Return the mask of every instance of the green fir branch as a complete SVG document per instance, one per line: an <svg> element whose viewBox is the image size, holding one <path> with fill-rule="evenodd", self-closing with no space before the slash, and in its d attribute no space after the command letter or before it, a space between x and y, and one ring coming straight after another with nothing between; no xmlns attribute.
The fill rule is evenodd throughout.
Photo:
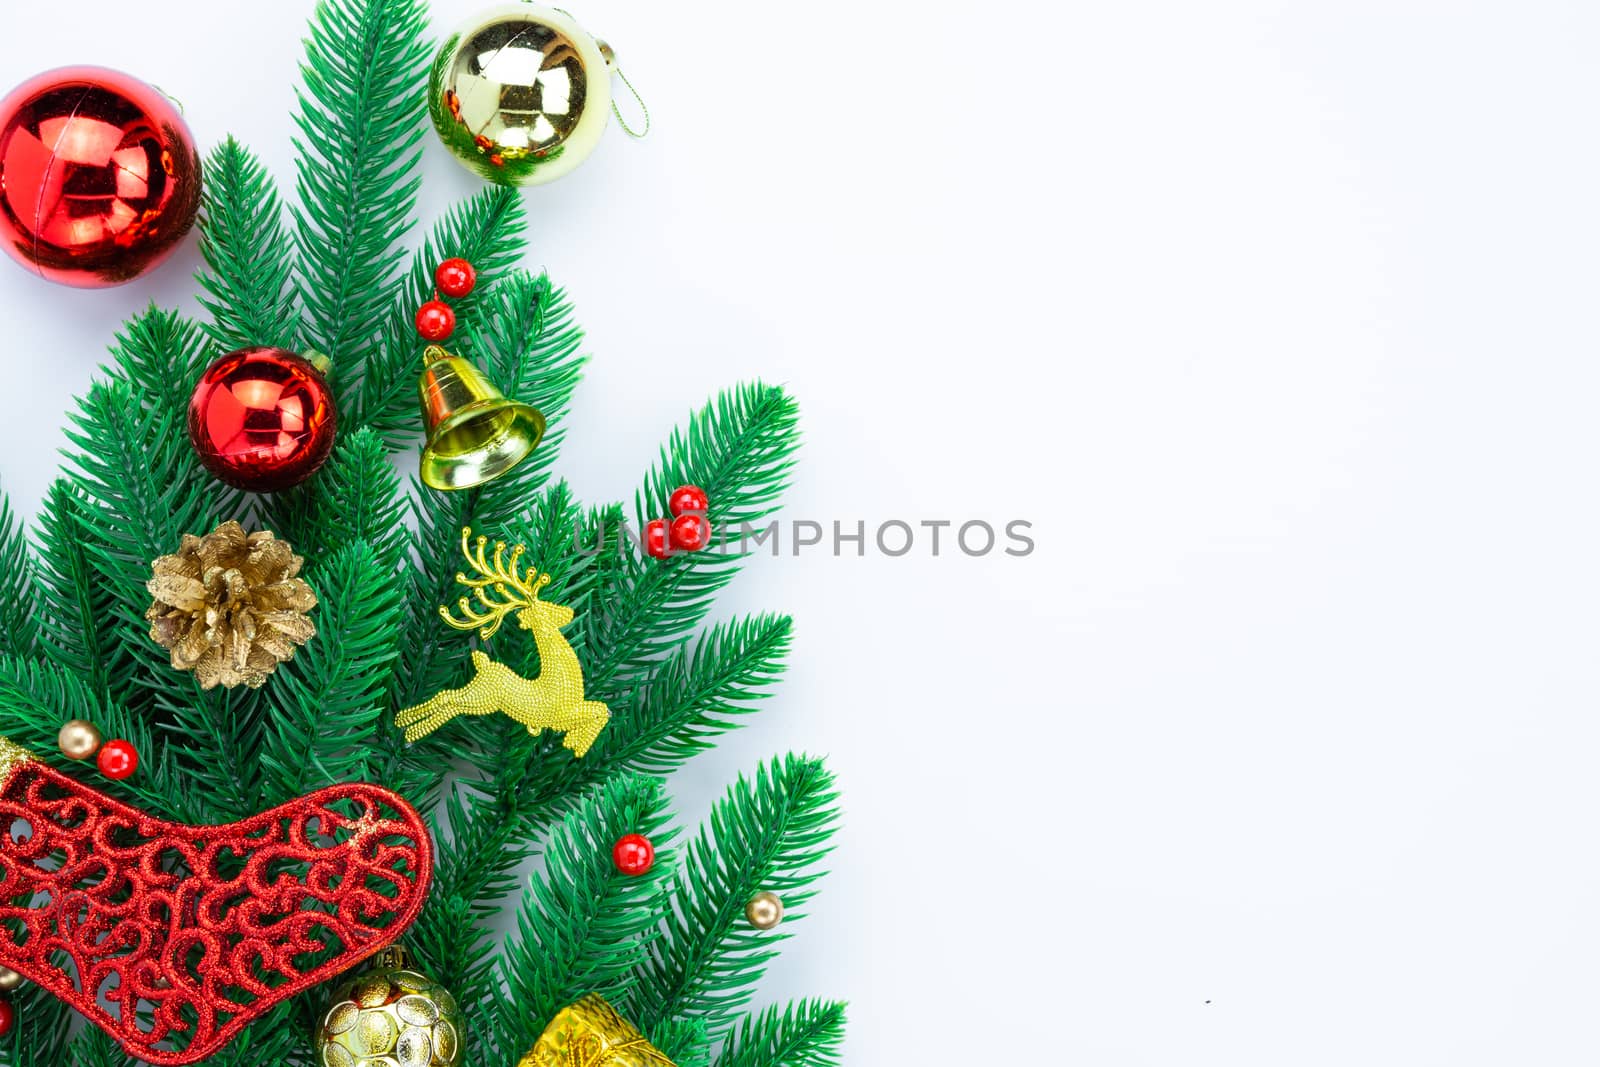
<svg viewBox="0 0 1600 1067"><path fill-rule="evenodd" d="M174 474L147 445L162 434L183 433L177 413L154 408L142 410L137 397L124 381L93 384L67 430L78 486L87 492L77 518L87 557L97 579L112 593L113 639L137 668L131 677L111 678L113 696L136 706L149 701L149 689L175 694L188 692L186 680L167 665L168 654L150 639L142 618L151 601L145 587L153 559L176 550L183 532L206 532L209 506L203 486Z"/></svg>
<svg viewBox="0 0 1600 1067"><path fill-rule="evenodd" d="M380 437L368 428L342 435L326 465L308 483L266 499L262 509L266 526L291 542L297 554L315 561L357 541L369 543L384 573L394 573L404 557L408 542L404 521L408 505L402 491L400 479L389 460Z"/></svg>
<svg viewBox="0 0 1600 1067"><path fill-rule="evenodd" d="M637 1018L648 1032L665 1020L687 1015L704 1018L713 1040L725 1034L792 926L805 902L811 898L819 861L825 856L839 816L833 777L818 760L791 755L761 768L752 781L742 777L719 802L688 850L673 887L663 923L664 936L653 943L650 961L641 970L636 994ZM764 932L751 927L743 914L747 901L757 893L770 890L782 897L787 908L784 931Z"/></svg>
<svg viewBox="0 0 1600 1067"><path fill-rule="evenodd" d="M265 803L273 806L325 785L367 779L372 750L363 740L386 726L387 674L399 654L397 625L401 602L395 573L384 570L370 544L357 540L315 562L306 575L318 594L317 635L270 679L265 691L276 714L259 755L266 779Z"/></svg>
<svg viewBox="0 0 1600 1067"><path fill-rule="evenodd" d="M63 1001L41 987L28 982L12 998L16 1019L11 1031L0 1039L0 1067L62 1067L62 1051L67 1045L73 1014ZM123 1067L119 1064L108 1067Z"/></svg>
<svg viewBox="0 0 1600 1067"><path fill-rule="evenodd" d="M139 1061L122 1050L105 1032L91 1026L83 1029L72 1039L69 1056L72 1067L137 1067Z"/></svg>
<svg viewBox="0 0 1600 1067"><path fill-rule="evenodd" d="M308 1067L317 1062L303 1048L305 1037L292 1022L297 1006L294 1000L275 1008L243 1030L229 1045L203 1062L205 1067L285 1067L296 1064ZM319 995L320 988L308 996L313 999Z"/></svg>
<svg viewBox="0 0 1600 1067"><path fill-rule="evenodd" d="M661 664L649 681L612 709L614 718L583 761L563 760L556 752L540 763L540 773L529 776L527 790L534 794L529 803L539 810L558 809L576 793L623 769L658 775L668 774L699 753L714 747L716 737L738 726L780 680L792 642L792 620L785 616L764 615L714 625L697 643L684 643Z"/></svg>
<svg viewBox="0 0 1600 1067"><path fill-rule="evenodd" d="M496 187L484 190L456 206L436 223L430 235L414 254L405 280L388 291L390 307L381 329L379 341L363 363L363 379L359 395L343 402L347 428L369 426L379 433L392 453L410 446L422 432L417 415L417 379L421 371L424 346L417 338L414 322L416 311L434 292L436 266L447 258L462 257L474 264L479 276L478 293L454 303L460 322L471 322L482 293L515 264L521 254L525 216L521 198L516 189Z"/></svg>
<svg viewBox="0 0 1600 1067"><path fill-rule="evenodd" d="M115 597L96 571L86 551L87 535L82 519L86 502L82 493L67 479L57 479L47 492L38 520L37 584L41 594L41 642L46 656L86 681L94 693L110 694L109 678L124 678L133 668L127 648L116 640Z"/></svg>
<svg viewBox="0 0 1600 1067"><path fill-rule="evenodd" d="M467 1029L463 1039L468 1046L480 1051L490 1022L488 1008L497 989L494 980L495 944L477 923L473 904L460 896L441 896L436 890L431 892L427 908L407 936L407 945L416 951L426 973L452 991L460 1003L474 1005L478 1010L469 1013L464 1019ZM489 1062L489 1057L473 1056L477 1062Z"/></svg>
<svg viewBox="0 0 1600 1067"><path fill-rule="evenodd" d="M679 646L626 705L619 729L597 742L599 762L664 776L694 756L713 747L717 736L738 725L780 680L792 642L793 622L788 616L763 615L716 624L696 644Z"/></svg>
<svg viewBox="0 0 1600 1067"><path fill-rule="evenodd" d="M839 1067L846 1022L846 1007L843 1003L806 1000L780 1007L775 1005L759 1013L746 1016L730 1035L716 1061L717 1067Z"/></svg>
<svg viewBox="0 0 1600 1067"><path fill-rule="evenodd" d="M515 787L516 771L512 757L499 761L498 776L493 780L458 782L442 803L452 833L437 839L433 898L465 900L474 919L485 919L495 914L497 902L514 893L518 886L515 870L538 852L537 843L524 831L534 813L518 808L519 794ZM497 716L481 724L483 749L512 752L527 734L525 729L505 717Z"/></svg>
<svg viewBox="0 0 1600 1067"><path fill-rule="evenodd" d="M781 388L755 383L726 392L691 418L687 429L674 432L636 499L637 529L665 512L668 499L677 486L694 483L708 492L711 522L729 536L770 516L787 484L798 443L798 406ZM591 642L585 667L592 697L610 702L628 693L667 651L679 644L704 618L717 592L734 578L744 553L709 550L658 561L633 551L625 555L613 586L605 592L601 616L590 621Z"/></svg>
<svg viewBox="0 0 1600 1067"><path fill-rule="evenodd" d="M178 313L152 306L126 323L111 349L112 363L106 370L108 380L126 383L140 407L177 413L178 433L146 440L145 445L154 451L170 472L204 477L206 486L217 492L215 511L229 511L240 496L200 474L200 466L182 426L194 385L211 360L210 346L197 324Z"/></svg>
<svg viewBox="0 0 1600 1067"><path fill-rule="evenodd" d="M598 992L625 1014L632 987L659 926L658 903L673 866L672 852L664 847L672 838L665 789L659 781L641 776L618 776L584 800L554 828L545 852L545 872L532 881L522 901L515 934L510 938L501 961L500 976L509 994L497 1015L495 1048L513 1056L530 1048L557 1012L589 993ZM642 834L658 847L653 870L638 876L619 873L610 856L615 841L633 833Z"/></svg>
<svg viewBox="0 0 1600 1067"><path fill-rule="evenodd" d="M691 1018L669 1020L660 1024L650 1036L652 1044L660 1051L677 1067L711 1067L711 1044L704 1020Z"/></svg>
<svg viewBox="0 0 1600 1067"><path fill-rule="evenodd" d="M205 169L205 192L200 221L200 248L208 266L197 278L208 295L200 301L213 318L206 331L221 352L262 344L291 349L295 346L300 325L291 280L294 258L284 221L283 205L271 175L248 149L230 136L209 155Z"/></svg>
<svg viewBox="0 0 1600 1067"><path fill-rule="evenodd" d="M37 615L39 590L31 555L23 526L15 517L8 498L0 493L0 655L29 656L35 654L40 631L40 623Z"/></svg>
<svg viewBox="0 0 1600 1067"><path fill-rule="evenodd" d="M167 757L166 750L155 745L155 735L144 718L111 701L76 674L56 664L0 656L0 735L25 748L37 758L49 763L63 763L56 746L61 725L72 719L83 719L94 723L106 739L119 738L130 740L141 754L139 773L126 781L103 783L104 789L156 813L191 821L205 821L210 813L202 798L193 793Z"/></svg>
<svg viewBox="0 0 1600 1067"><path fill-rule="evenodd" d="M239 815L249 811L250 785L258 774L248 742L261 725L247 695L202 693L192 674L172 669L168 652L150 639L144 613L151 602L146 587L153 559L176 551L184 533L204 534L237 507L240 495L217 485L200 467L183 429L188 389L205 358L199 329L177 314L153 308L129 323L113 350L114 362L107 380L93 384L71 419L67 457L74 490L74 524L97 587L106 589L111 660L127 668L105 676L110 697L136 712L154 711L187 733L186 744L175 746L175 757L217 788L213 808Z"/></svg>
<svg viewBox="0 0 1600 1067"><path fill-rule="evenodd" d="M425 0L320 0L306 45L295 140L300 204L295 217L306 342L331 356L340 404L348 403L354 383L392 309L398 270L397 248L410 228L419 188L424 106L423 84L430 52L424 34L428 15Z"/></svg>
<svg viewBox="0 0 1600 1067"><path fill-rule="evenodd" d="M169 757L195 793L215 812L211 821L226 822L245 818L259 811L265 767L259 758L270 732L275 729L271 706L261 691L242 688L203 690L191 672L170 671L178 680L171 689L157 693L154 713L167 728Z"/></svg>

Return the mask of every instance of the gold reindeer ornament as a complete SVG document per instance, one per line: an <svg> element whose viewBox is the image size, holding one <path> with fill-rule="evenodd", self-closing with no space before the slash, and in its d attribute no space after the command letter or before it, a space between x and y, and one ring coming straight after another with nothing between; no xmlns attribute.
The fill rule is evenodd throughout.
<svg viewBox="0 0 1600 1067"><path fill-rule="evenodd" d="M477 673L465 687L442 691L425 703L400 712L395 721L413 743L460 715L483 716L503 711L535 735L548 728L565 733L564 745L578 757L585 755L609 720L609 708L602 702L586 700L581 664L560 630L574 619L573 609L538 599L538 593L552 581L535 566L520 571L525 546L518 544L507 553L507 544L497 541L492 560L487 557L488 538L479 535L473 544L471 528L462 529L462 552L476 578L459 572L456 581L473 592L458 601L459 620L447 606L439 609L445 623L458 630L478 630L484 641L493 637L507 617L514 614L520 627L532 633L540 658L540 673L535 679L524 678L479 650L470 653Z"/></svg>

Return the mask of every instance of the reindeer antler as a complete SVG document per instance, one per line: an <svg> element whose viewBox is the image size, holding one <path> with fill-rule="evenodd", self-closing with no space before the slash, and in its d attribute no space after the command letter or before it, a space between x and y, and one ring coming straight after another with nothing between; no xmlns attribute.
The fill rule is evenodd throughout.
<svg viewBox="0 0 1600 1067"><path fill-rule="evenodd" d="M519 609L532 606L540 589L552 582L550 574L540 574L538 566L530 566L525 575L519 574L519 562L526 550L523 544L512 546L509 562L505 558L507 544L496 541L492 565L486 555L488 538L477 536L475 552L469 545L472 532L470 526L462 529L462 551L467 563L482 577L470 578L464 573L457 573L456 582L472 590L476 599L487 611L477 610L472 603L473 597L461 597L457 605L463 619L457 621L448 607L440 606L440 615L449 626L461 630L479 629L482 639L491 639L501 626L506 616Z"/></svg>

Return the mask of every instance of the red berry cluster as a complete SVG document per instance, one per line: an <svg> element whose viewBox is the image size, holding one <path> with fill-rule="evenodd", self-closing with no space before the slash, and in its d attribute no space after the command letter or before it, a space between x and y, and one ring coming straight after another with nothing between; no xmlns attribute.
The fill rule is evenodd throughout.
<svg viewBox="0 0 1600 1067"><path fill-rule="evenodd" d="M441 263L435 273L436 290L433 299L422 305L416 316L416 328L419 335L429 343L441 343L453 335L456 325L456 316L452 307L442 299L440 295L456 299L464 298L473 292L477 281L476 269L464 258L452 258Z"/></svg>
<svg viewBox="0 0 1600 1067"><path fill-rule="evenodd" d="M645 532L645 548L652 557L664 560L676 552L699 552L711 543L712 527L707 517L709 501L704 489L687 484L678 488L670 497L669 508L673 520L656 519L648 523Z"/></svg>

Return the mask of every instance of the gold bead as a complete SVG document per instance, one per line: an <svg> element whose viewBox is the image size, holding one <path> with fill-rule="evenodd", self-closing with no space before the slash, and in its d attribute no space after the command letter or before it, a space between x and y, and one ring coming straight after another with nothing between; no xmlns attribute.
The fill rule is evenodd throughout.
<svg viewBox="0 0 1600 1067"><path fill-rule="evenodd" d="M58 736L58 744L63 754L70 759L79 761L88 759L95 755L102 745L103 738L99 730L92 724L83 720L73 719L62 726Z"/></svg>
<svg viewBox="0 0 1600 1067"><path fill-rule="evenodd" d="M23 985L24 979L22 975L7 968L0 967L0 994L8 994L16 991Z"/></svg>
<svg viewBox="0 0 1600 1067"><path fill-rule="evenodd" d="M772 930L781 923L784 913L783 901L774 893L769 891L758 894L749 901L745 909L746 917L752 926L765 931Z"/></svg>

